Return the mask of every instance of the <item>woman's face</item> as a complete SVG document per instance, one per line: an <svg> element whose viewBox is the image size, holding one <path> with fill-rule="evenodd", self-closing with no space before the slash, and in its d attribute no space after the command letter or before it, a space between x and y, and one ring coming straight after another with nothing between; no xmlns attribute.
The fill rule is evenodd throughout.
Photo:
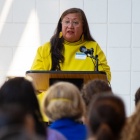
<svg viewBox="0 0 140 140"><path fill-rule="evenodd" d="M69 42L75 42L79 40L83 32L83 25L81 17L78 13L70 13L72 14L68 14L65 16L64 17L62 20L62 33L65 40Z"/></svg>

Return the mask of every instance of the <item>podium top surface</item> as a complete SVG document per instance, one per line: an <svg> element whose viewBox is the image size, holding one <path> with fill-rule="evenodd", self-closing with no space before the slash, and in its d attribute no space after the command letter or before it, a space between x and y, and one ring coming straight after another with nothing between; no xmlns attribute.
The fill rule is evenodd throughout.
<svg viewBox="0 0 140 140"><path fill-rule="evenodd" d="M54 71L40 70L30 70L26 71L26 74L33 73L45 73L56 74L54 73L61 74L107 74L103 71Z"/></svg>

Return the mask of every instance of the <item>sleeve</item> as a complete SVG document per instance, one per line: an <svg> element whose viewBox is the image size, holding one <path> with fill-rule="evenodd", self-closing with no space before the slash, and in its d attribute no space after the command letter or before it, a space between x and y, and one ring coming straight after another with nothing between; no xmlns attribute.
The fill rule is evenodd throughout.
<svg viewBox="0 0 140 140"><path fill-rule="evenodd" d="M50 70L52 65L52 63L50 51L50 42L48 42L38 48L37 51L37 52L32 65L31 68L31 70Z"/></svg>
<svg viewBox="0 0 140 140"><path fill-rule="evenodd" d="M110 83L111 79L111 75L110 66L108 64L106 57L104 53L98 44L97 43L97 47L95 55L98 55L98 67L99 71L105 71L107 75L107 78Z"/></svg>
<svg viewBox="0 0 140 140"><path fill-rule="evenodd" d="M37 50L37 52L32 65L31 68L31 70L44 70L43 63L43 59L41 55L42 49L42 47L39 47Z"/></svg>

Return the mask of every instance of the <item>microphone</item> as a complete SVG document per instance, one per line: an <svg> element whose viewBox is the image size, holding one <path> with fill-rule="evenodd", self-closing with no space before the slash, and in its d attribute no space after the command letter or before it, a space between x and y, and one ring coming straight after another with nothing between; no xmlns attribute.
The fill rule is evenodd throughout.
<svg viewBox="0 0 140 140"><path fill-rule="evenodd" d="M79 50L81 51L79 52L82 52L89 56L92 55L93 51L93 48L89 49L88 50L85 46L81 46Z"/></svg>
<svg viewBox="0 0 140 140"><path fill-rule="evenodd" d="M79 51L86 54L86 55L92 59L95 59L96 63L95 67L95 71L98 71L98 55L94 56L93 53L94 50L92 49L94 48L88 49L84 46L81 46L79 50L81 50Z"/></svg>

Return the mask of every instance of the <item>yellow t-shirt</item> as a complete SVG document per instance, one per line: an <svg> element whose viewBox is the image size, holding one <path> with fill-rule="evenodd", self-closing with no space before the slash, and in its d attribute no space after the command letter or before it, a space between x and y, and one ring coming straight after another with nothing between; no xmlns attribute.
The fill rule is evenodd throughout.
<svg viewBox="0 0 140 140"><path fill-rule="evenodd" d="M104 53L100 47L97 42L91 41L81 41L80 39L80 41L72 43L65 41L64 42L64 56L65 60L63 64L60 64L61 70L64 71L94 71L95 69L95 64L94 66L95 61L83 54L81 56L80 48L81 46L85 46L88 50L89 49L93 48L94 52L93 54L94 56L98 55L98 61L99 59L98 65L99 63L98 69L99 71L103 71L106 72L107 78L110 83L111 77L111 75L110 68L107 62L106 57ZM37 53L35 57L34 61L32 65L31 70L51 70L52 63L51 59L50 48L50 42L48 42L38 48ZM39 102L41 103L43 96L44 95L38 95ZM44 120L48 120L47 118ZM94 61L94 63L92 62ZM45 116L44 114L43 116Z"/></svg>

